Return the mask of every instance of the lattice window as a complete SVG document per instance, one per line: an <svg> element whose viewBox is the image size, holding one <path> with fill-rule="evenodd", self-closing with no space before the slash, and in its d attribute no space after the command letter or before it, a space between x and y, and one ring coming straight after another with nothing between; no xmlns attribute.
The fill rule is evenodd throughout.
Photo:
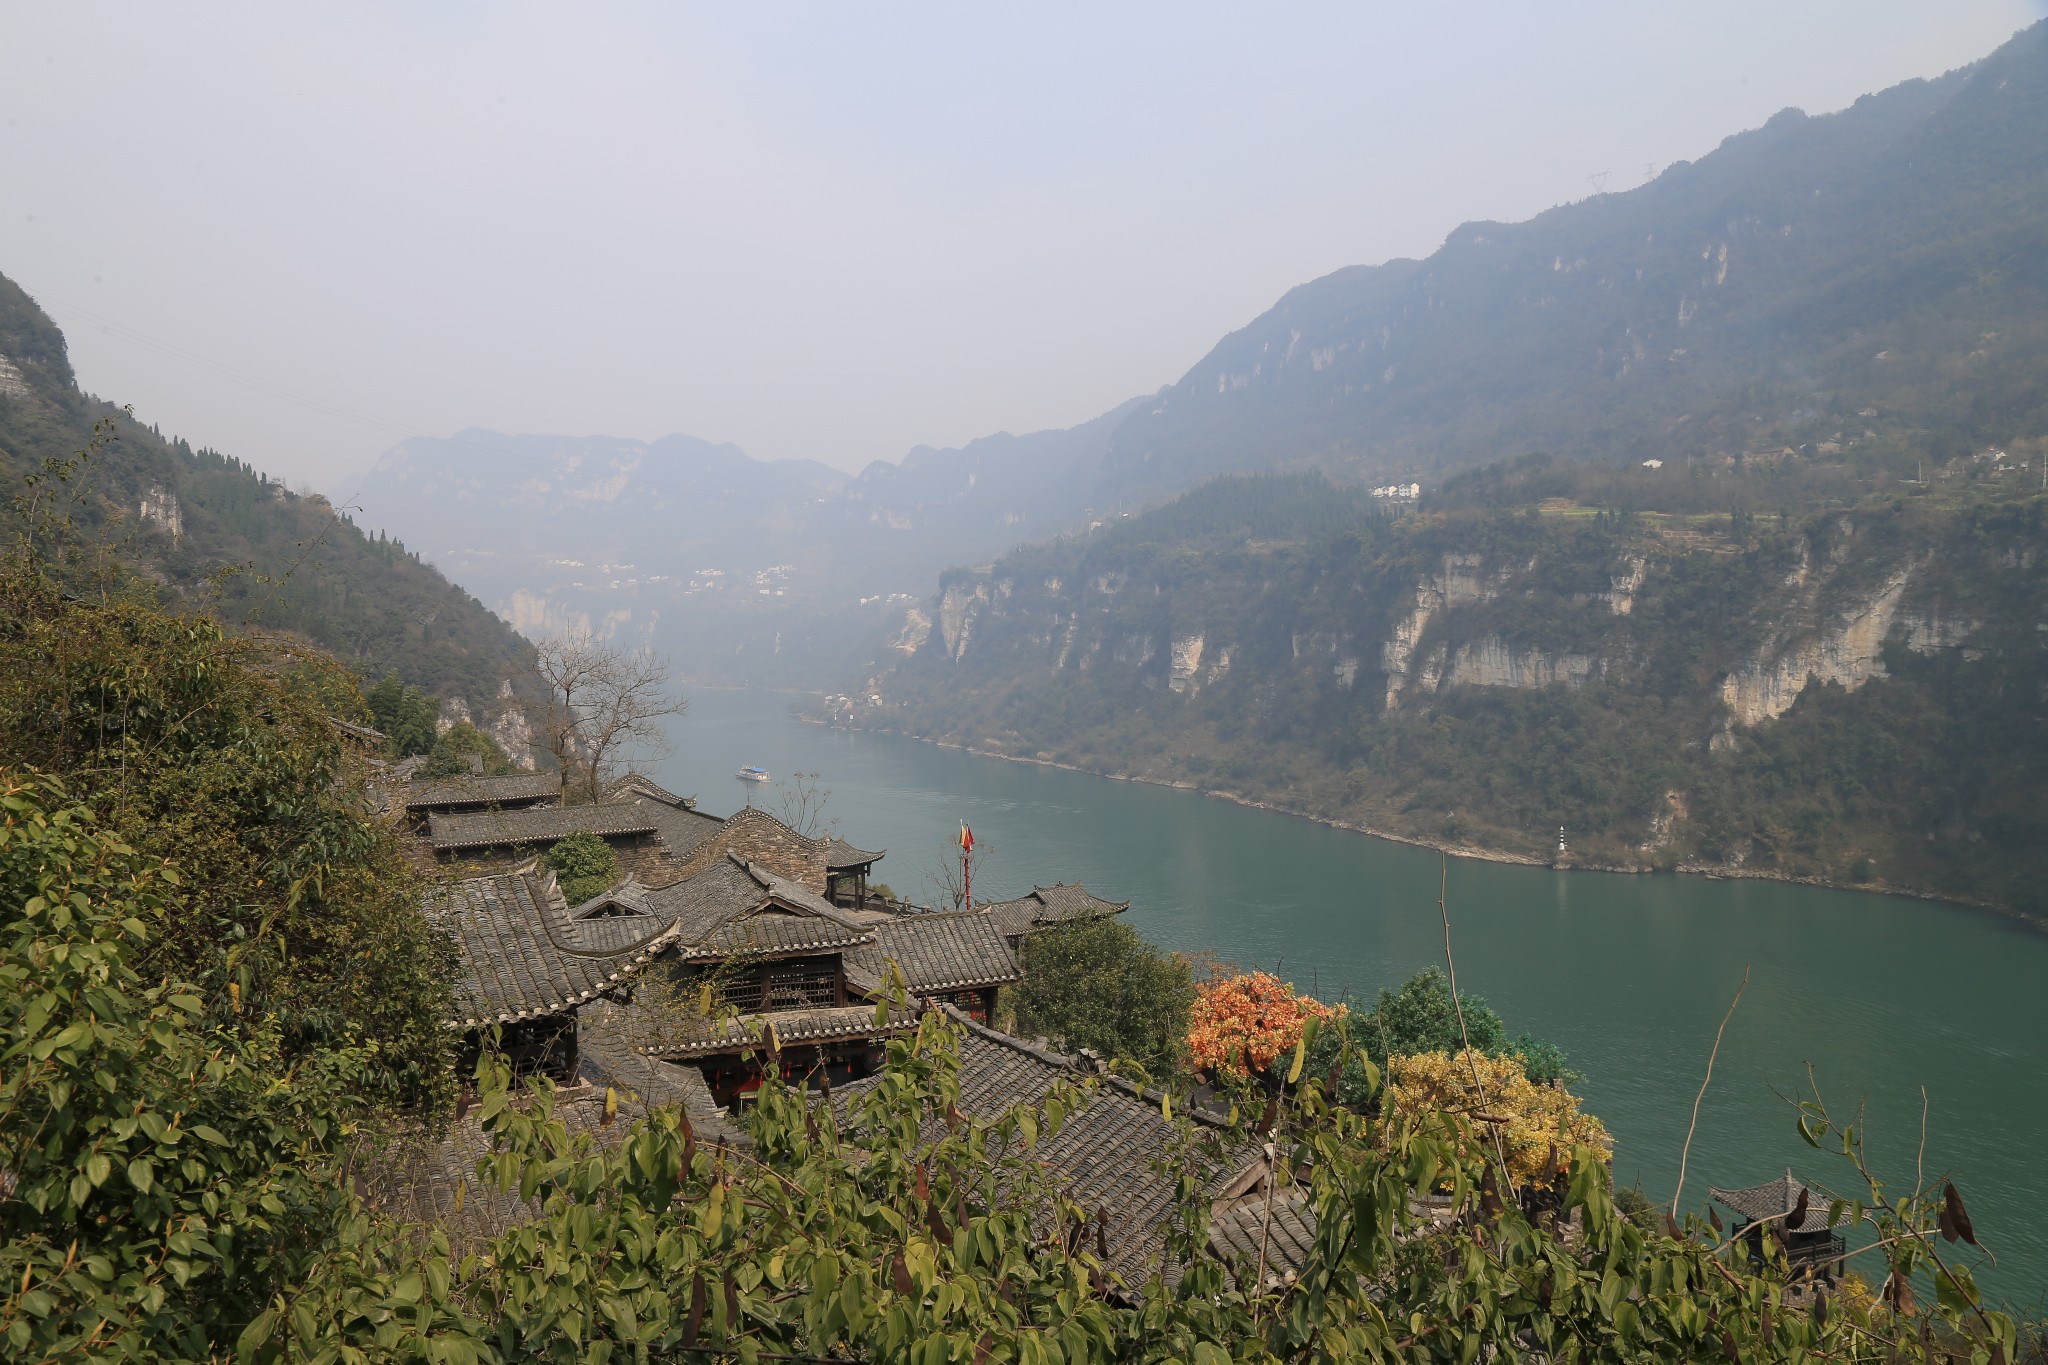
<svg viewBox="0 0 2048 1365"><path fill-rule="evenodd" d="M986 1024L988 1020L982 991L971 989L942 994L935 998L959 1009L976 1022Z"/></svg>
<svg viewBox="0 0 2048 1365"><path fill-rule="evenodd" d="M715 1010L734 1009L744 1013L758 1012L761 1007L761 975L758 967L747 963L704 968L687 968L680 974L679 983L686 1004L695 1009L706 982L711 986L712 1005Z"/></svg>
<svg viewBox="0 0 2048 1365"><path fill-rule="evenodd" d="M750 968L714 977L714 994L719 1005L747 1013L757 1012L763 1008L761 980L757 971Z"/></svg>
<svg viewBox="0 0 2048 1365"><path fill-rule="evenodd" d="M771 968L768 974L768 1009L813 1008L828 1008L837 1004L837 961L831 957L789 963Z"/></svg>

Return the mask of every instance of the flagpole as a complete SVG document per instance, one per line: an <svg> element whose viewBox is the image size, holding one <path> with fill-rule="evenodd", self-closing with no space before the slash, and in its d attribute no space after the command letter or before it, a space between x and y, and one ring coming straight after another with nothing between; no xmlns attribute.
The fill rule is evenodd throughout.
<svg viewBox="0 0 2048 1365"><path fill-rule="evenodd" d="M972 911L971 876L971 855L973 847L973 837L970 828L963 819L959 840L963 872L963 897L965 909Z"/></svg>

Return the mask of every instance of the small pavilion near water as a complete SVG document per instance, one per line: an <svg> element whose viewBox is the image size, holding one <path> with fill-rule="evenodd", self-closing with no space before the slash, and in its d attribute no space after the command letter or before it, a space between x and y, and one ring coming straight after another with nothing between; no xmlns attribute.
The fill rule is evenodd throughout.
<svg viewBox="0 0 2048 1365"><path fill-rule="evenodd" d="M1831 1196L1802 1184L1788 1168L1783 1177L1755 1186L1732 1190L1710 1187L1711 1198L1737 1214L1736 1234L1744 1241L1753 1262L1761 1263L1765 1257L1764 1230L1767 1226L1782 1243L1793 1274L1831 1283L1839 1276L1846 1250L1845 1238L1838 1229L1846 1224L1846 1216L1830 1221Z"/></svg>

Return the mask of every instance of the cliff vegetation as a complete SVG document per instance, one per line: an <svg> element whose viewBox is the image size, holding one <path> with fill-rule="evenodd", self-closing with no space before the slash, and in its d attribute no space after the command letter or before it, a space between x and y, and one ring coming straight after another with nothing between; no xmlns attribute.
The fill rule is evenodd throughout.
<svg viewBox="0 0 2048 1365"><path fill-rule="evenodd" d="M909 614L864 686L837 706L841 720L997 753L1209 790L1431 843L1551 860L1591 866L1786 876L1922 891L2047 914L2048 826L2035 798L2048 776L2048 529L2038 443L1925 463L1926 480L1898 479L1891 447L1872 439L1870 449L1796 450L1770 459L1659 468L1531 456L1457 478L1413 509L1307 475L1224 479L1124 525L1014 552L987 570L950 573L937 599Z"/></svg>

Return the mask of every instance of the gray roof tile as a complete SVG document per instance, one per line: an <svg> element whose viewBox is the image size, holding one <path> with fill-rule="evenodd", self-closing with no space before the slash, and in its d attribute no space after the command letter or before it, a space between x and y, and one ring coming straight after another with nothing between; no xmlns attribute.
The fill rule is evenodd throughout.
<svg viewBox="0 0 2048 1365"><path fill-rule="evenodd" d="M436 853L472 848L550 843L580 831L605 836L619 836L656 832L658 825L651 806L627 805L557 806L430 815L429 839Z"/></svg>
<svg viewBox="0 0 2048 1365"><path fill-rule="evenodd" d="M1108 1266L1133 1286L1164 1266L1164 1228L1175 1208L1177 1179L1171 1168L1177 1144L1175 1124L1163 1115L1159 1096L1114 1077L1089 1075L1072 1059L977 1024L949 1006L945 1014L961 1028L959 1109L973 1117L988 1122L1021 1105L1037 1106L1059 1081L1093 1086L1083 1105L1068 1115L1056 1134L1042 1135L1032 1157L1053 1172L1070 1198L1086 1209L1107 1211ZM1223 1117L1193 1110L1188 1117L1226 1143L1222 1156L1201 1158L1195 1175L1212 1196L1241 1183L1249 1170L1264 1167L1259 1147L1231 1137ZM877 1083L872 1078L834 1089L833 1102L842 1112Z"/></svg>
<svg viewBox="0 0 2048 1365"><path fill-rule="evenodd" d="M1120 913L1128 909L1130 903L1110 901L1088 892L1080 882L1071 884L1057 883L1049 887L1035 887L1030 894L1010 900L986 904L983 909L992 914L1005 936L1016 937L1046 925L1073 919L1099 918Z"/></svg>
<svg viewBox="0 0 2048 1365"><path fill-rule="evenodd" d="M477 804L507 804L560 798L561 786L559 772L517 773L491 777L462 777L438 779L416 779L391 786L390 793L392 804L413 811Z"/></svg>
<svg viewBox="0 0 2048 1365"><path fill-rule="evenodd" d="M1210 1249L1238 1269L1242 1282L1249 1283L1257 1274L1262 1252L1268 1288L1292 1282L1305 1262L1316 1238L1317 1218L1301 1186L1276 1190L1271 1202L1256 1197L1211 1215Z"/></svg>
<svg viewBox="0 0 2048 1365"><path fill-rule="evenodd" d="M564 917L551 873L544 876L531 870L457 881L431 895L428 913L455 938L461 959L455 989L457 1014L450 1027L475 1027L567 1012L607 992L638 971L674 938L672 924L650 920L647 936L625 942L591 944L561 933Z"/></svg>
<svg viewBox="0 0 2048 1365"><path fill-rule="evenodd" d="M1023 975L995 919L985 911L873 917L870 923L876 942L846 954L849 977L858 977L864 990L878 990L886 979L887 964L893 961L901 970L907 991L912 995L1015 983Z"/></svg>

